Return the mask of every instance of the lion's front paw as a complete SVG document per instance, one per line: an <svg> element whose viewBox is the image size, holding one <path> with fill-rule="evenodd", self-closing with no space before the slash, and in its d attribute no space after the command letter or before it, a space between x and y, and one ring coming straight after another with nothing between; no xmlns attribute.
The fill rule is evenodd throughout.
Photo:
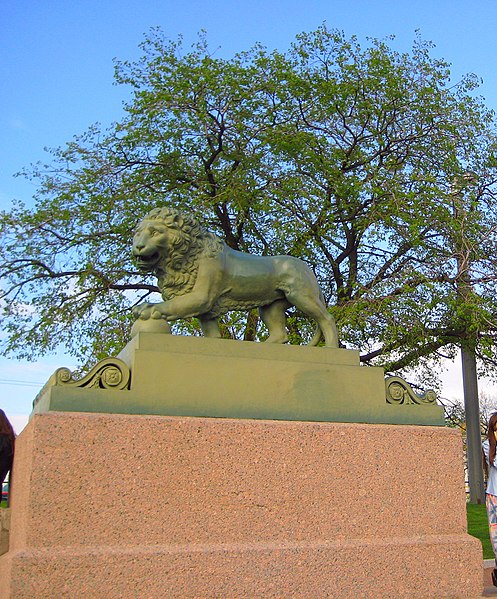
<svg viewBox="0 0 497 599"><path fill-rule="evenodd" d="M131 310L135 318L143 320L148 320L151 316L155 306L155 304L149 303L144 303L136 306Z"/></svg>
<svg viewBox="0 0 497 599"><path fill-rule="evenodd" d="M134 307L132 311L134 316L138 319L143 320L154 319L152 320L166 319L166 314L164 311L164 303L144 303Z"/></svg>

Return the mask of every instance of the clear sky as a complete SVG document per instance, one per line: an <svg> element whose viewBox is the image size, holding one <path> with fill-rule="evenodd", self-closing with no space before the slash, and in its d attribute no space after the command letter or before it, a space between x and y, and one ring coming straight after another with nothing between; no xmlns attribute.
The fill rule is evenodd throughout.
<svg viewBox="0 0 497 599"><path fill-rule="evenodd" d="M329 28L337 28L365 43L367 37L383 38L395 34L392 45L399 50L409 51L416 31L436 45L432 54L451 63L454 82L470 71L484 80L479 91L490 107L497 110L497 0L413 0L406 2L395 0L238 0L173 1L169 0L2 0L0 8L0 209L8 209L14 198L31 204L34 184L12 175L30 164L48 158L43 148L61 146L95 122L107 125L121 117L122 102L129 97L129 89L113 86L113 59L134 60L140 56L139 44L151 27L160 26L171 39L183 34L186 46L194 42L199 31L206 30L209 43L223 56L229 56L260 42L269 49L285 50L299 32L314 30L325 21ZM24 363L0 358L0 404L20 430L30 411L32 399L51 373L59 366L72 366L72 361L62 353L34 363ZM444 396L463 397L458 369L450 369L444 387Z"/></svg>

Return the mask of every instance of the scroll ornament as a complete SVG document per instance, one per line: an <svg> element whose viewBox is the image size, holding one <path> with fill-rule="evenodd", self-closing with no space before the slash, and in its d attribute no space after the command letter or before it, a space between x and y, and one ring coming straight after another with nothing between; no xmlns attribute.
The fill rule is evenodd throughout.
<svg viewBox="0 0 497 599"><path fill-rule="evenodd" d="M58 368L52 376L51 381L53 386L63 386L87 388L95 388L121 390L129 388L130 376L130 371L126 364L117 358L106 358L94 366L90 371L80 379L75 379L72 372L67 368Z"/></svg>
<svg viewBox="0 0 497 599"><path fill-rule="evenodd" d="M408 383L400 377L394 376L386 378L385 382L386 390L386 402L392 404L420 404L427 404L436 405L436 394L433 390L429 390L421 394L416 393Z"/></svg>
<svg viewBox="0 0 497 599"><path fill-rule="evenodd" d="M73 373L68 368L64 367L57 369L51 376L40 392L33 401L33 408L38 403L46 392L52 387L61 386L66 387L77 388L115 390L125 390L129 389L131 376L130 370L126 364L118 358L111 357L100 361L85 375L78 379L74 377Z"/></svg>

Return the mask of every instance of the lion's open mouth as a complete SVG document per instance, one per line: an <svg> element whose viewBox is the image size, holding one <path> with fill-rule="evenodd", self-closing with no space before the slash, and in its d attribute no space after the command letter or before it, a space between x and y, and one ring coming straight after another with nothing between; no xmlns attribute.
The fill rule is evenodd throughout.
<svg viewBox="0 0 497 599"><path fill-rule="evenodd" d="M139 269L142 270L149 270L155 266L159 262L160 258L159 251L149 255L139 254L134 254L134 258L136 262Z"/></svg>

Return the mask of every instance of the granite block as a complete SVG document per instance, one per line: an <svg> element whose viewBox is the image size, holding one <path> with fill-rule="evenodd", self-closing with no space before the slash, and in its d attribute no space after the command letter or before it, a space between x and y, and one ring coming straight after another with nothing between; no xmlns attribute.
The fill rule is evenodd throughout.
<svg viewBox="0 0 497 599"><path fill-rule="evenodd" d="M49 587L57 597L437 597L473 597L482 593L482 558L480 542L467 535L461 434L456 430L439 427L168 417L50 412L34 416L18 439L12 499L10 552L0 558L0 597L44 598Z"/></svg>

